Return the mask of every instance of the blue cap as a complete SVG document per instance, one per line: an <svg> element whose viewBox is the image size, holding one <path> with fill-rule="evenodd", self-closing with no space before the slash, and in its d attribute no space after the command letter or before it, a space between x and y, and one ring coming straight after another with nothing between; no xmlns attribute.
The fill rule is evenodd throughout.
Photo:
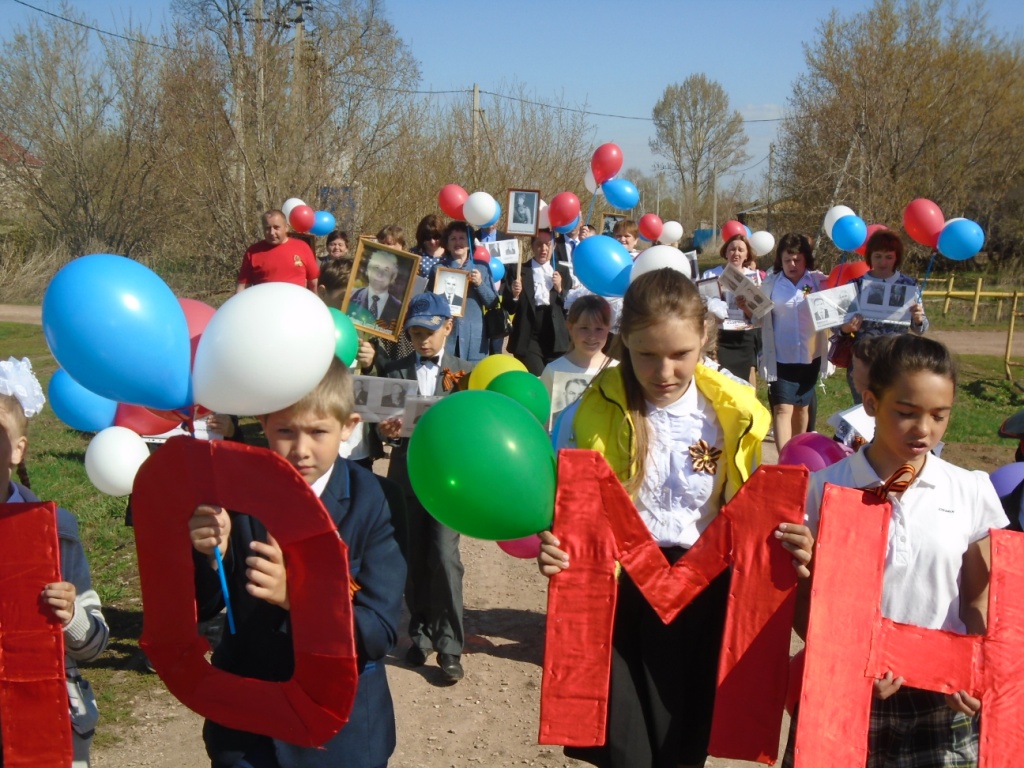
<svg viewBox="0 0 1024 768"><path fill-rule="evenodd" d="M416 326L425 328L432 331L436 331L448 320L452 317L450 305L443 295L427 292L414 296L409 305L404 325L405 329Z"/></svg>

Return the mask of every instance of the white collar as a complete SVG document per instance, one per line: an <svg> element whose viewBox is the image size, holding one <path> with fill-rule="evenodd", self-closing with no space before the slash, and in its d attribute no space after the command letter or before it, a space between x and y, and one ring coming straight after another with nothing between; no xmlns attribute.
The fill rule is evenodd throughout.
<svg viewBox="0 0 1024 768"><path fill-rule="evenodd" d="M311 484L311 488L318 498L321 497L329 481L334 469L334 464L323 475Z"/></svg>

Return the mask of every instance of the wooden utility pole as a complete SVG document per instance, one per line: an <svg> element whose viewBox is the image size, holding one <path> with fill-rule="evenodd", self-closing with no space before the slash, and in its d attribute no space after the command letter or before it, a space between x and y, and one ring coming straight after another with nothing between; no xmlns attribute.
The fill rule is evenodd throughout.
<svg viewBox="0 0 1024 768"><path fill-rule="evenodd" d="M480 113L479 89L478 84L474 83L473 88L472 138L472 161L473 185L476 186L478 177L478 127L477 129Z"/></svg>

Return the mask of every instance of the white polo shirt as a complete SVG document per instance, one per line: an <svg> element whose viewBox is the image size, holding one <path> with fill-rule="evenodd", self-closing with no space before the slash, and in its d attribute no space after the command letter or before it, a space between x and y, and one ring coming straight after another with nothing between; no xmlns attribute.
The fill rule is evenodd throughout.
<svg viewBox="0 0 1024 768"><path fill-rule="evenodd" d="M805 306L807 293L816 289L816 283L810 271L806 271L795 285L786 277L781 275L775 280L770 297L773 303L772 318L777 362L785 364L809 364L826 352L817 348L817 336L810 313Z"/></svg>
<svg viewBox="0 0 1024 768"><path fill-rule="evenodd" d="M984 538L992 528L1003 528L1009 525L995 490L987 474L957 467L933 455L928 455L924 467L899 500L889 497L892 507L883 581L882 614L891 620L932 629L941 629L966 634L966 627L960 618L959 580L963 556L969 545ZM884 484L868 462L863 450L811 475L806 505L806 522L817 534L822 496L826 483L852 488L876 487ZM849 557L868 556L862 552L846 552Z"/></svg>

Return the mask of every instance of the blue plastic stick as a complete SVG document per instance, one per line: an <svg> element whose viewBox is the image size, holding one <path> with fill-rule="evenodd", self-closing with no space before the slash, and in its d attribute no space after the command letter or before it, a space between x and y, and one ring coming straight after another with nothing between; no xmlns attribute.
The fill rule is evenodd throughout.
<svg viewBox="0 0 1024 768"><path fill-rule="evenodd" d="M923 293L927 284L937 254L937 250L934 249L927 267L925 276L919 290L919 296L918 294L919 301L923 301Z"/></svg>
<svg viewBox="0 0 1024 768"><path fill-rule="evenodd" d="M590 205L588 210L588 214L586 219L586 223L589 227L596 197L596 191L591 197Z"/></svg>
<svg viewBox="0 0 1024 768"><path fill-rule="evenodd" d="M217 566L217 570L223 597L225 603L229 633L235 635L235 626L228 589L222 556L219 546L214 548L214 550Z"/></svg>

